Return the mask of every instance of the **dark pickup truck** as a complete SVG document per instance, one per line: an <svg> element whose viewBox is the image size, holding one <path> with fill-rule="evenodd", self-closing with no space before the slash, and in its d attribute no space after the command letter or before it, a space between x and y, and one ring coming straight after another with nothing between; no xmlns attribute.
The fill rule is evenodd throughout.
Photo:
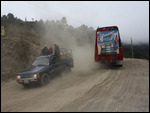
<svg viewBox="0 0 150 113"><path fill-rule="evenodd" d="M61 48L60 51L60 58L59 58L53 54L51 55L41 56L37 57L31 66L27 69L17 74L17 79L16 79L18 83L23 85L25 87L29 86L31 84L43 85L47 85L49 82L51 77L55 75L65 71L67 72L71 71L71 68L74 67L73 57L72 56L72 52L70 50L64 49Z"/></svg>

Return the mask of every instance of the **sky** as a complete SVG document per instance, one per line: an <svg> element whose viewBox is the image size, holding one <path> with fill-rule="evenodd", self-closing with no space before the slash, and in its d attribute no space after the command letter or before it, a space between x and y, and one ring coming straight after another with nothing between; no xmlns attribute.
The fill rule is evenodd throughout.
<svg viewBox="0 0 150 113"><path fill-rule="evenodd" d="M88 26L88 27L92 27L96 30L99 25L99 27L112 26L118 26L122 42L125 42L130 43L132 37L133 43L148 42L149 44L149 1L1 1L1 16L4 15L8 15L6 14L11 13L16 17L25 20L26 17L28 21L32 21L32 17L35 20L39 20L41 19L45 21L48 20L61 20L62 17L66 17L68 25L71 25L76 28L84 24Z"/></svg>

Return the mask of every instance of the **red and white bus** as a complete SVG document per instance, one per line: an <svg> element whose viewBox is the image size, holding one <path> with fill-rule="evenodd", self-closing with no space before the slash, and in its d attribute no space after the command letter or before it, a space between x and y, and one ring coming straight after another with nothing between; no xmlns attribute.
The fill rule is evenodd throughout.
<svg viewBox="0 0 150 113"><path fill-rule="evenodd" d="M108 26L110 27L105 27L97 28L96 32L95 47L95 62L108 63L115 64L117 66L122 66L123 64L123 54L121 40L118 27L116 26Z"/></svg>

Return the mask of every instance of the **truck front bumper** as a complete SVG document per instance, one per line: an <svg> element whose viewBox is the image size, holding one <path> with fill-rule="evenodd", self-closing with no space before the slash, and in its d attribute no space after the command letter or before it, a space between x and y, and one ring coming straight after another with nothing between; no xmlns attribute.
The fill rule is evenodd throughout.
<svg viewBox="0 0 150 113"><path fill-rule="evenodd" d="M20 79L15 80L20 84L27 84L39 82L38 81L36 78L22 78Z"/></svg>

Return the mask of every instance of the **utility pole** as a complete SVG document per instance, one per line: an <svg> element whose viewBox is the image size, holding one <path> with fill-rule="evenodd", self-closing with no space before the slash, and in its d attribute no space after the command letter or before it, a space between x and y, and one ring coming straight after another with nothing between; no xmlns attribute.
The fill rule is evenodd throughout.
<svg viewBox="0 0 150 113"><path fill-rule="evenodd" d="M25 17L25 32L26 34L28 30L27 27L27 17Z"/></svg>
<svg viewBox="0 0 150 113"><path fill-rule="evenodd" d="M131 47L132 59L133 57L133 47L132 36L131 38Z"/></svg>

